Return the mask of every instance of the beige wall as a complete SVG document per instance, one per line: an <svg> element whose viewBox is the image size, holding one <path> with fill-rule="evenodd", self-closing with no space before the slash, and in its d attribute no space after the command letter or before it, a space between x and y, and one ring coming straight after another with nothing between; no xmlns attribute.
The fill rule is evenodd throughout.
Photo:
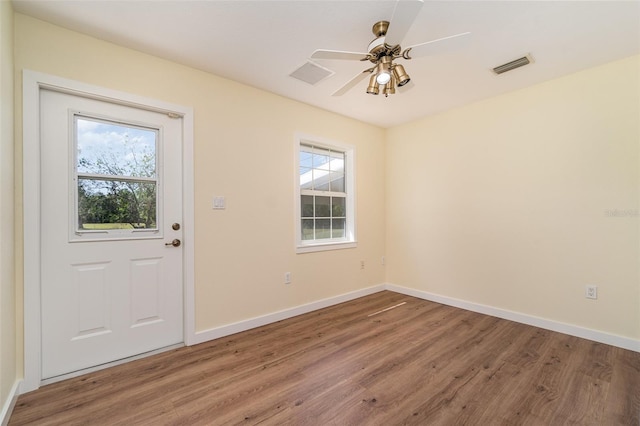
<svg viewBox="0 0 640 426"><path fill-rule="evenodd" d="M91 38L16 13L14 46L15 87L21 88L21 69L29 69L195 108L196 329L200 331L386 282L633 338L640 338L639 250L640 220L633 212L639 208L640 59L636 56L395 128L384 130L173 63ZM303 132L356 145L358 249L296 255L293 249L294 132ZM2 32L2 130L0 142L2 184L0 193L2 254L0 300L3 315L0 342L0 402L22 369L22 276L16 275L17 316L12 309L14 272L22 268L21 202L16 204L16 265L13 269L11 245L4 243L13 232L12 133L11 81L11 15L9 3L0 1ZM21 92L16 91L15 141L22 140ZM20 201L22 146L17 142L15 182ZM212 211L210 199L216 194L227 197L228 210ZM584 285L598 284L600 297L596 302L584 299ZM607 217L607 211L632 211L625 217ZM293 285L283 285L283 273L292 272ZM386 250L387 270L379 263ZM360 260L366 261L366 270L360 270Z"/></svg>
<svg viewBox="0 0 640 426"><path fill-rule="evenodd" d="M13 74L13 11L9 1L0 1L0 411L8 399L11 389L15 382L17 375L16 352L15 272L14 259L14 177L13 96L14 89Z"/></svg>
<svg viewBox="0 0 640 426"><path fill-rule="evenodd" d="M387 130L387 281L393 284L636 339L640 338L639 229L640 57L632 57ZM598 301L584 299L586 284L598 285Z"/></svg>
<svg viewBox="0 0 640 426"><path fill-rule="evenodd" d="M378 260L384 253L384 131L378 128L161 59L69 31L17 13L15 19L15 66L17 88L21 85L21 70L28 69L182 105L193 107L195 120L195 227L196 329L200 331L383 283L385 271ZM295 255L294 250L294 132L303 132L356 145L358 247L354 249ZM226 196L227 209L222 211L211 210L213 195ZM21 95L17 94L16 138L21 141ZM291 272L293 282L290 286L283 283L285 272ZM367 261L365 270L360 270L360 260Z"/></svg>

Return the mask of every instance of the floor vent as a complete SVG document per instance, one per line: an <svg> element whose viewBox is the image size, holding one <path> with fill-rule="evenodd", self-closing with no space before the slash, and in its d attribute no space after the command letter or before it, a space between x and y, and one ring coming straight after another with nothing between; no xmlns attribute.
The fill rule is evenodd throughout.
<svg viewBox="0 0 640 426"><path fill-rule="evenodd" d="M290 76L297 79L312 85L316 84L322 80L329 77L334 74L334 72L315 63L308 60L306 63L291 73Z"/></svg>
<svg viewBox="0 0 640 426"><path fill-rule="evenodd" d="M532 58L528 55L517 59L499 66L493 68L494 73L501 74L515 69L529 64L533 62Z"/></svg>

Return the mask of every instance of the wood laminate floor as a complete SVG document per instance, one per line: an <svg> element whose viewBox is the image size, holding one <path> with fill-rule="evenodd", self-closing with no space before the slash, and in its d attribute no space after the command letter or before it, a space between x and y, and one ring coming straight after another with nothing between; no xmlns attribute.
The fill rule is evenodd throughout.
<svg viewBox="0 0 640 426"><path fill-rule="evenodd" d="M228 424L295 425L640 425L640 353L634 352L386 291L273 324L194 346L175 350L50 385L19 397L8 425L224 425Z"/></svg>

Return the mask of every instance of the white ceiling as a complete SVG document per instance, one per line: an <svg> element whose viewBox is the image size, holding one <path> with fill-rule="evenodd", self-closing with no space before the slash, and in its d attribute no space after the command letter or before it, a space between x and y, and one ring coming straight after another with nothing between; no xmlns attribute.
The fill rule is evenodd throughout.
<svg viewBox="0 0 640 426"><path fill-rule="evenodd" d="M403 64L412 79L411 87L388 97L366 95L366 80L342 97L330 95L371 63L354 61L316 60L319 64L334 71L334 75L313 86L288 76L317 49L328 49L364 52L374 37L370 29L376 21L391 19L396 2L368 0L350 1L284 1L100 0L12 0L16 11L86 34L184 64L255 87L383 127L388 127L625 57L640 53L640 1L426 1L402 43L404 47L467 31L473 33L465 48L428 57L395 61ZM499 76L490 72L493 67L518 58L528 53L536 60L533 64Z"/></svg>

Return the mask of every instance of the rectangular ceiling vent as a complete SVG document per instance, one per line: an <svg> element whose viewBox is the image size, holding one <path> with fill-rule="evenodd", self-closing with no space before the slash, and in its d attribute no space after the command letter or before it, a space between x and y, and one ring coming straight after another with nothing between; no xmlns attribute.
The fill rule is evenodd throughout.
<svg viewBox="0 0 640 426"><path fill-rule="evenodd" d="M297 79L309 84L314 85L323 80L329 77L334 74L334 72L315 63L311 61L307 61L306 63L291 73L290 76Z"/></svg>
<svg viewBox="0 0 640 426"><path fill-rule="evenodd" d="M525 56L504 64L493 68L494 73L498 75L532 63L533 61L530 55L525 55Z"/></svg>

